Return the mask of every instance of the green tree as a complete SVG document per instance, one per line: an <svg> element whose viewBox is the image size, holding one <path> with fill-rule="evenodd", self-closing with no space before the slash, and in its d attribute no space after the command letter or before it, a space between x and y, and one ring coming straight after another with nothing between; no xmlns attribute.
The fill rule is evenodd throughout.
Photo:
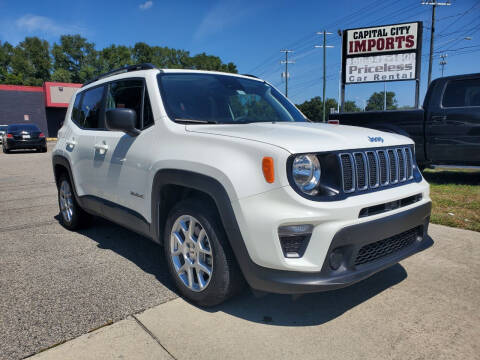
<svg viewBox="0 0 480 360"><path fill-rule="evenodd" d="M94 44L89 42L84 38L79 35L63 35L60 39L60 44L54 44L52 51L54 62L53 66L54 70L54 77L57 78L62 77L65 73L65 71L69 73L71 81L78 83L82 83L101 73L101 67L98 60L98 55L96 50Z"/></svg>
<svg viewBox="0 0 480 360"><path fill-rule="evenodd" d="M219 57L211 55L207 55L206 53L202 53L191 57L190 62L190 67L194 69L201 70L209 70L225 72L236 73L238 72L236 66L232 63L224 64Z"/></svg>
<svg viewBox="0 0 480 360"><path fill-rule="evenodd" d="M367 102L366 111L383 110L384 106L384 92L374 92L368 100ZM386 110L393 110L397 109L397 101L395 98L395 92L390 92L386 91Z"/></svg>
<svg viewBox="0 0 480 360"><path fill-rule="evenodd" d="M344 102L344 106L343 111L346 112L360 112L362 109L358 107L354 101L349 100Z"/></svg>
<svg viewBox="0 0 480 360"><path fill-rule="evenodd" d="M42 85L44 81L50 80L51 59L49 55L49 45L47 41L39 39L38 37L26 37L24 41L20 42L13 50L10 60L11 71L7 72L5 79L5 83L15 84L32 85L37 86Z"/></svg>
<svg viewBox="0 0 480 360"><path fill-rule="evenodd" d="M298 105L297 106L308 119L315 122L322 122L323 118L323 102L320 96L317 96ZM337 100L330 98L326 98L326 116L327 120L331 109L337 109Z"/></svg>
<svg viewBox="0 0 480 360"><path fill-rule="evenodd" d="M6 42L2 44L0 40L0 82L5 82L6 80L7 75L11 72L11 62L13 54L13 50L14 48L10 43Z"/></svg>
<svg viewBox="0 0 480 360"><path fill-rule="evenodd" d="M112 45L106 48L105 48L98 52L99 72L104 73L116 68L122 67L127 65L132 64L132 49L129 47Z"/></svg>

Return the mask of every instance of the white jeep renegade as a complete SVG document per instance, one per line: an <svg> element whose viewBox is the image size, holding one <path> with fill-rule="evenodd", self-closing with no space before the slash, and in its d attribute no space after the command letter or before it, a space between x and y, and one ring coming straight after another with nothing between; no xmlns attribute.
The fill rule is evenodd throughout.
<svg viewBox="0 0 480 360"><path fill-rule="evenodd" d="M101 216L141 234L162 245L169 270L181 294L197 304L209 306L222 302L241 288L245 280L254 289L279 293L301 293L337 289L357 282L431 245L432 241L427 235L431 204L428 185L416 166L413 141L404 136L356 127L312 123L287 99L268 83L255 77L204 71L180 70L159 70L148 63L123 68L106 74L83 86L72 99L52 155L62 224L72 230L86 224L92 215Z"/></svg>

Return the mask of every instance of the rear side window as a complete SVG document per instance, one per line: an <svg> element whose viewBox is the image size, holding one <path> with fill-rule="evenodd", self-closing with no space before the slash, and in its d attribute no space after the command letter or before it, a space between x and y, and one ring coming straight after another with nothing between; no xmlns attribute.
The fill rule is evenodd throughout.
<svg viewBox="0 0 480 360"><path fill-rule="evenodd" d="M76 96L72 111L72 113L71 117L74 122L78 124L80 124L81 114L80 103L81 105L81 99L83 95L83 93L81 93Z"/></svg>
<svg viewBox="0 0 480 360"><path fill-rule="evenodd" d="M99 128L99 121L102 108L102 104L104 89L103 85L86 91L82 95L82 99L79 106L75 111L75 105L77 103L78 95L75 101L74 107L74 111L72 111L72 119L81 127L87 129L95 129Z"/></svg>
<svg viewBox="0 0 480 360"><path fill-rule="evenodd" d="M443 107L457 107L476 106L480 106L480 77L479 79L457 80L449 82L445 90L442 103Z"/></svg>
<svg viewBox="0 0 480 360"><path fill-rule="evenodd" d="M148 95L143 80L139 79L133 79L131 80L124 80L110 83L106 101L106 109L125 108L135 110L137 115L137 123L136 127L139 129L143 129L153 124L153 116Z"/></svg>

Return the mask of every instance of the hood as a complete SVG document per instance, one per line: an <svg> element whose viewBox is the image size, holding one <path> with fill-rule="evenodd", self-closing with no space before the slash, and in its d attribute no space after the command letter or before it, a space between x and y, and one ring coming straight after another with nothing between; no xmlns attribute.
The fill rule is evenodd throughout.
<svg viewBox="0 0 480 360"><path fill-rule="evenodd" d="M330 151L367 148L413 144L412 140L404 136L361 127L315 123L291 122L271 123L231 124L219 125L212 124L206 125L187 125L186 130L190 132L202 133L246 139L266 143L280 147L292 153L300 153Z"/></svg>

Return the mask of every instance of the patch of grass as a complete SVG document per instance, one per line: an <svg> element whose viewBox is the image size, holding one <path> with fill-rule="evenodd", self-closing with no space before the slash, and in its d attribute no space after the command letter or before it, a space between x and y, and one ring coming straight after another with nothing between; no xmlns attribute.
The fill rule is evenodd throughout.
<svg viewBox="0 0 480 360"><path fill-rule="evenodd" d="M424 178L431 184L431 196L433 203L431 222L444 225L466 229L480 232L480 171L467 169L463 170L456 170L441 168L424 170Z"/></svg>

